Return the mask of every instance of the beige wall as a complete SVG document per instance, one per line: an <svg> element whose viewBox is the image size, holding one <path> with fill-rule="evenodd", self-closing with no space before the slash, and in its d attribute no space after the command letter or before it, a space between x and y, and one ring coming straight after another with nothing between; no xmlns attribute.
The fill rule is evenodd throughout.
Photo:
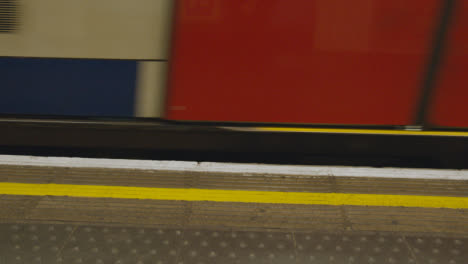
<svg viewBox="0 0 468 264"><path fill-rule="evenodd" d="M0 34L0 56L53 57L81 58L136 59L167 59L168 52L173 0L19 0L21 16L19 30L11 34Z"/></svg>

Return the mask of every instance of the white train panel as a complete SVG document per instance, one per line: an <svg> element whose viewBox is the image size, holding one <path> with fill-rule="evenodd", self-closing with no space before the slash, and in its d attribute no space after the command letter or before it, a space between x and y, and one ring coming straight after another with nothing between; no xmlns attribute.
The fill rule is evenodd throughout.
<svg viewBox="0 0 468 264"><path fill-rule="evenodd" d="M172 20L172 12L173 0L45 0L14 0L18 5L18 11L17 15L18 25L14 31L0 33L0 56L76 58L125 59L148 60L163 60L168 58L168 52Z"/></svg>

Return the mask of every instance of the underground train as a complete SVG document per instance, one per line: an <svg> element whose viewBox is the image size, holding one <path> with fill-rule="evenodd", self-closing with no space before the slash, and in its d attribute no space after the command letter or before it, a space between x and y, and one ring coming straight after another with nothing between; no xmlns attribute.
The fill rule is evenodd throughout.
<svg viewBox="0 0 468 264"><path fill-rule="evenodd" d="M273 131L299 126L303 129L347 129L354 128L389 129L393 131L447 131L466 136L468 125L468 14L468 1L452 0L235 0L81 0L0 0L0 115L10 117L75 117L120 119L143 118L213 124L263 124L258 128Z"/></svg>

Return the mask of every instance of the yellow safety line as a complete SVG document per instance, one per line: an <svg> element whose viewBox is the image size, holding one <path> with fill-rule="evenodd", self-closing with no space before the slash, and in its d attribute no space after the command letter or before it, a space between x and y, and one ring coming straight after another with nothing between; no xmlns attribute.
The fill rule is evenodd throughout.
<svg viewBox="0 0 468 264"><path fill-rule="evenodd" d="M447 136L468 137L468 132L444 131L417 131L395 130L389 130L367 129L337 129L315 128L303 128L269 127L258 127L254 130L265 132L291 132L314 133L328 133L351 134L369 134L392 135L410 135L433 136Z"/></svg>
<svg viewBox="0 0 468 264"><path fill-rule="evenodd" d="M296 192L258 191L230 190L196 189L166 188L130 187L116 186L73 185L65 184L43 184L9 183L4 182L0 184L0 194L11 195L54 196L88 197L97 198L114 198L137 199L164 200L201 201L226 202L257 203L294 204L323 205L344 205L369 206L414 207L437 208L468 209L468 197L423 196L409 195L356 194L340 193L318 193Z"/></svg>

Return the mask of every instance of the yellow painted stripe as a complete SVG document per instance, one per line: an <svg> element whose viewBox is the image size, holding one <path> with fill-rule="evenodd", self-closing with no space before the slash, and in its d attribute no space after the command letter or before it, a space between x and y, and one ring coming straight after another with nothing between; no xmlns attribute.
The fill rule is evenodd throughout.
<svg viewBox="0 0 468 264"><path fill-rule="evenodd" d="M416 207L437 208L468 209L468 197L423 196L407 195L356 194L334 193L313 193L291 192L257 191L229 190L160 188L109 186L76 185L58 184L36 184L14 183L0 183L0 194L11 195L54 196L88 197L162 200L203 201L226 202L257 203L294 204L325 205L345 205L368 206Z"/></svg>
<svg viewBox="0 0 468 264"><path fill-rule="evenodd" d="M449 136L464 137L468 137L468 132L458 131L418 131L396 130L389 130L367 129L337 129L315 128L297 128L275 127L258 127L254 130L265 132L290 132L313 133L328 133L351 134L369 134L392 135L410 135L433 136Z"/></svg>

